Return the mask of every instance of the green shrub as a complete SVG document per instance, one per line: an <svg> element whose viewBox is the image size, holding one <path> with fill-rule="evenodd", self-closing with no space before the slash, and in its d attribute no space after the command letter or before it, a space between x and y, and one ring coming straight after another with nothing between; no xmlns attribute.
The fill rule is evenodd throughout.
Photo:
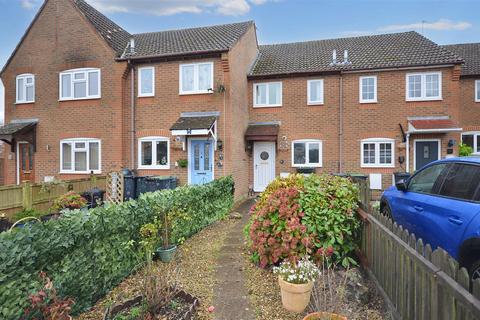
<svg viewBox="0 0 480 320"><path fill-rule="evenodd" d="M28 295L38 290L41 285L37 276L41 270L47 272L56 286L60 297L70 297L74 299L73 314L78 313L90 307L100 298L117 285L139 265L141 250L139 243L139 231L143 225L153 222L157 212L151 208L161 206L181 210L188 218L182 218L177 221L172 234L172 241L177 242L187 238L213 222L226 216L233 203L233 181L231 177L225 177L203 186L186 186L142 195L138 200L83 211L77 210L64 214L63 218L35 224L30 227L0 234L0 319L19 319L28 303Z"/></svg>
<svg viewBox="0 0 480 320"><path fill-rule="evenodd" d="M357 246L360 228L360 221L356 213L358 207L359 191L357 186L347 178L343 178L330 175L312 175L305 181L304 188L299 201L301 209L304 213L302 222L307 228L307 232L312 235L314 242L314 252L311 252L316 259L320 258L322 250L326 248L332 247L334 251L332 258L332 262L339 262L345 267L355 263L352 256Z"/></svg>
<svg viewBox="0 0 480 320"><path fill-rule="evenodd" d="M64 209L69 209L73 210L76 209L80 209L86 206L88 201L79 194L73 191L70 191L60 196L56 199L55 199L54 203L50 209L54 212L58 212Z"/></svg>
<svg viewBox="0 0 480 320"><path fill-rule="evenodd" d="M39 218L47 214L48 213L40 211L33 209L25 209L21 211L14 214L12 220L15 222L21 219L28 217L32 217Z"/></svg>
<svg viewBox="0 0 480 320"><path fill-rule="evenodd" d="M245 231L248 235L249 247L252 253L252 260L264 267L277 263L281 260L287 259L293 262L308 254L318 261L322 258L322 252L328 248L334 252L332 259L334 263L339 262L345 266L355 264L352 255L357 246L360 224L355 212L358 207L358 187L348 179L329 175L311 175L307 177L293 175L286 178L278 178L266 189L266 193L261 195L259 200L251 210L251 217Z"/></svg>
<svg viewBox="0 0 480 320"><path fill-rule="evenodd" d="M473 149L472 147L465 144L460 144L459 147L459 156L463 157L472 155L473 151Z"/></svg>

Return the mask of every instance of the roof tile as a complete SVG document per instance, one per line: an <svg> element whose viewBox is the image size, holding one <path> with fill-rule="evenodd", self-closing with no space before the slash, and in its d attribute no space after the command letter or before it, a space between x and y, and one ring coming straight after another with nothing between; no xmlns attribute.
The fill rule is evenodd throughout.
<svg viewBox="0 0 480 320"><path fill-rule="evenodd" d="M462 75L480 75L480 43L467 43L465 44L446 45L441 46L448 50L456 54L464 59L465 63L462 67Z"/></svg>

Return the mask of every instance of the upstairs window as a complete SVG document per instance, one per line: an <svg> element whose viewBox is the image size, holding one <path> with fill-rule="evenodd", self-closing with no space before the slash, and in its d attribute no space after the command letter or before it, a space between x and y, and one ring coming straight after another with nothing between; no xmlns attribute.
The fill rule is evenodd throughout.
<svg viewBox="0 0 480 320"><path fill-rule="evenodd" d="M297 140L292 142L292 167L322 167L322 141L318 140Z"/></svg>
<svg viewBox="0 0 480 320"><path fill-rule="evenodd" d="M68 139L60 141L61 151L60 161L61 165L60 173L70 173L85 174L93 172L94 173L101 173L101 143L99 139L80 138L78 139Z"/></svg>
<svg viewBox="0 0 480 320"><path fill-rule="evenodd" d="M323 87L324 82L322 78L317 80L308 80L307 82L308 92L307 90L308 101L308 105L316 105L323 104L324 102L324 85Z"/></svg>
<svg viewBox="0 0 480 320"><path fill-rule="evenodd" d="M77 69L61 72L59 76L60 88L60 100L70 100L93 99L101 97L101 90L100 69L87 68L89 69Z"/></svg>
<svg viewBox="0 0 480 320"><path fill-rule="evenodd" d="M406 74L406 101L419 101L438 100L442 100L442 85L441 72L435 72L431 73L426 73Z"/></svg>
<svg viewBox="0 0 480 320"><path fill-rule="evenodd" d="M33 103L35 99L35 80L34 75L30 74L23 74L16 77L16 103Z"/></svg>
<svg viewBox="0 0 480 320"><path fill-rule="evenodd" d="M169 160L169 138L165 137L147 137L139 139L138 146L139 169L170 169Z"/></svg>
<svg viewBox="0 0 480 320"><path fill-rule="evenodd" d="M155 68L153 67L141 67L143 68L139 68L138 75L138 96L141 97L151 97L155 95Z"/></svg>
<svg viewBox="0 0 480 320"><path fill-rule="evenodd" d="M184 64L180 64L180 94L198 94L213 93L213 62L206 62L208 63Z"/></svg>
<svg viewBox="0 0 480 320"><path fill-rule="evenodd" d="M254 100L254 107L267 107L282 106L282 82L271 82L269 83L258 83L254 84L253 92Z"/></svg>
<svg viewBox="0 0 480 320"><path fill-rule="evenodd" d="M377 77L375 76L366 76L364 77L360 77L359 80L359 87L360 103L376 103L377 101Z"/></svg>
<svg viewBox="0 0 480 320"><path fill-rule="evenodd" d="M480 154L480 132L467 132L462 134L462 143L466 145L470 146L475 154Z"/></svg>
<svg viewBox="0 0 480 320"><path fill-rule="evenodd" d="M361 167L394 167L394 139L378 138L373 138L371 139L365 139L361 141Z"/></svg>
<svg viewBox="0 0 480 320"><path fill-rule="evenodd" d="M475 100L476 102L480 102L480 80L476 80L475 83Z"/></svg>

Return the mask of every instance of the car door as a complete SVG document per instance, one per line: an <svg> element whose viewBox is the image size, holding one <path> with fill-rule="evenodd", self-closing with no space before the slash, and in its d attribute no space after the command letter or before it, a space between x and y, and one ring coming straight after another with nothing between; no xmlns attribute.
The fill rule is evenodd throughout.
<svg viewBox="0 0 480 320"><path fill-rule="evenodd" d="M438 210L435 208L438 191L441 182L449 168L449 163L439 163L424 168L411 177L408 182L408 186L406 191L396 191L390 201L391 208L393 217L396 222L413 233L418 237L425 239L425 235L426 230L420 218L428 211Z"/></svg>
<svg viewBox="0 0 480 320"><path fill-rule="evenodd" d="M465 231L471 221L480 210L480 202L474 201L476 192L479 188L480 182L480 166L472 164L462 163L456 163L451 166L439 190L439 195L434 198L433 203L425 204L425 210L420 216L421 224L424 230L424 239L434 247L441 247L451 254L452 256L457 257L457 251L464 236Z"/></svg>

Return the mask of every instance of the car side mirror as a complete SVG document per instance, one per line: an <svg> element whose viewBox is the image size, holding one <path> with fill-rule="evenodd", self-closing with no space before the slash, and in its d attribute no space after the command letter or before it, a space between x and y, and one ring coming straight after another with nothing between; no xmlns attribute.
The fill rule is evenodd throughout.
<svg viewBox="0 0 480 320"><path fill-rule="evenodd" d="M398 190L403 191L407 191L407 184L405 180L403 179L402 179L397 182L396 183L395 185Z"/></svg>

